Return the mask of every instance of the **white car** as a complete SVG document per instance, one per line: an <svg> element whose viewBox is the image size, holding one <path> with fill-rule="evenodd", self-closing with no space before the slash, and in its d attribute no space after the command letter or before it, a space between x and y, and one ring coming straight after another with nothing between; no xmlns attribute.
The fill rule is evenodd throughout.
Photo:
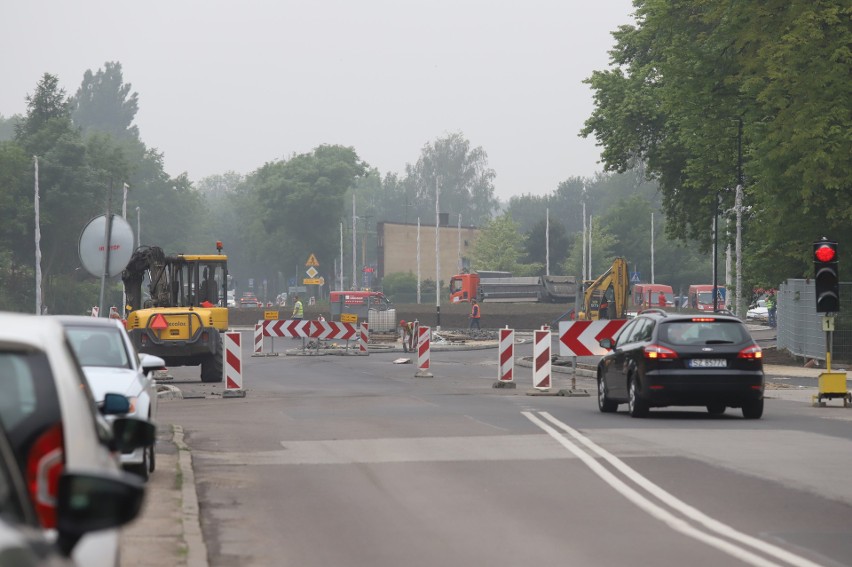
<svg viewBox="0 0 852 567"><path fill-rule="evenodd" d="M117 455L120 451L153 444L155 429L148 421L118 417L110 427L95 405L85 376L59 322L48 317L0 312L0 377L4 383L0 398L0 416L21 471L25 474L39 525L58 540L59 547L70 553L76 564L97 567L117 567L119 556L119 526L131 520L138 514L144 494L144 485L138 477L122 471ZM69 500L66 491L85 480L75 481L82 475L100 478L114 487L109 490L101 490L94 496ZM105 399L103 414L127 412L130 404L124 396L112 394ZM92 528L93 515L87 519L86 512L94 503L102 515L111 507L112 513Z"/></svg>
<svg viewBox="0 0 852 567"><path fill-rule="evenodd" d="M766 305L766 300L760 299L747 311L746 318L749 320L768 321L768 309Z"/></svg>
<svg viewBox="0 0 852 567"><path fill-rule="evenodd" d="M90 385L93 397L97 404L102 404L107 393L119 393L130 399L130 411L127 416L147 420L157 425L157 389L152 374L153 370L164 368L166 363L160 357L137 353L121 321L116 319L79 316L56 316L63 326ZM149 447L142 447L121 455L121 463L125 469L146 479L155 468L155 454L153 445Z"/></svg>

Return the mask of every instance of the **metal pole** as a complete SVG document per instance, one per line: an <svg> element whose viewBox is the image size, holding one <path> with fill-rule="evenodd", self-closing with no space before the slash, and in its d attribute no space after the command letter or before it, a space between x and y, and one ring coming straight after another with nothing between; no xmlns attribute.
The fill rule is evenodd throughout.
<svg viewBox="0 0 852 567"><path fill-rule="evenodd" d="M436 331L440 331L440 267L440 214L439 201L440 187L438 178L436 176L436 194L435 198L436 214L435 250L436 252Z"/></svg>
<svg viewBox="0 0 852 567"><path fill-rule="evenodd" d="M104 251L104 259L99 302L99 316L105 316L107 312L105 305L105 293L106 281L109 271L109 260L111 244L111 238L112 216L111 212L112 198L112 180L109 187L105 220Z"/></svg>
<svg viewBox="0 0 852 567"><path fill-rule="evenodd" d="M588 270L589 280L593 279L593 273L592 268L593 264L592 259L592 245L593 223L593 217L591 214L589 217L589 222L588 253Z"/></svg>
<svg viewBox="0 0 852 567"><path fill-rule="evenodd" d="M417 304L419 305L421 302L421 258L420 243L421 245L420 230L421 227L420 222L420 216L417 219L417 244L416 248L417 280Z"/></svg>
<svg viewBox="0 0 852 567"><path fill-rule="evenodd" d="M129 186L127 183L123 183L123 194L122 217L126 220L127 218L127 201ZM122 298L121 313L122 319L126 318L126 291L122 285Z"/></svg>
<svg viewBox="0 0 852 567"><path fill-rule="evenodd" d="M712 265L713 287L713 310L714 312L718 311L718 286L717 282L718 272L717 264L718 246L718 204L719 196L717 192L714 198L713 219L712 225L713 237L713 250Z"/></svg>
<svg viewBox="0 0 852 567"><path fill-rule="evenodd" d="M652 211L651 216L651 264L650 283L653 284L655 283L655 257L654 253L655 241L654 239L655 235L655 231L654 214Z"/></svg>
<svg viewBox="0 0 852 567"><path fill-rule="evenodd" d="M35 312L38 316L42 314L42 281L40 241L41 237L40 228L40 205L38 157L33 156L34 160L34 201L35 223L35 253L36 299Z"/></svg>
<svg viewBox="0 0 852 567"><path fill-rule="evenodd" d="M582 206L583 223L582 244L582 263L581 276L582 280L581 285L588 279L586 272L587 261L586 252L586 234L587 230L586 219L586 206L585 201Z"/></svg>
<svg viewBox="0 0 852 567"><path fill-rule="evenodd" d="M357 287L356 254L357 254L356 241L356 206L354 189L353 188L352 205L352 276L351 289L356 291Z"/></svg>
<svg viewBox="0 0 852 567"><path fill-rule="evenodd" d="M340 263L339 276L338 278L339 282L339 286L338 291L344 291L343 282L343 260L344 262L343 253L343 224L341 221L340 226L340 241L339 245L340 257Z"/></svg>
<svg viewBox="0 0 852 567"><path fill-rule="evenodd" d="M738 183L736 191L736 200L735 204L736 212L736 239L735 244L736 266L736 294L735 312L737 316L743 317L745 314L745 307L744 303L745 295L742 289L743 282L742 273L742 212L743 186Z"/></svg>
<svg viewBox="0 0 852 567"><path fill-rule="evenodd" d="M546 256L546 275L549 276L550 274L549 266L550 262L549 239L549 208L546 208L546 227L545 234Z"/></svg>
<svg viewBox="0 0 852 567"><path fill-rule="evenodd" d="M461 213L458 216L458 227L457 231L458 237L457 270L458 273L461 273L463 269L462 261L461 248Z"/></svg>
<svg viewBox="0 0 852 567"><path fill-rule="evenodd" d="M137 219L137 247L142 245L141 244L141 210L139 206L136 207Z"/></svg>

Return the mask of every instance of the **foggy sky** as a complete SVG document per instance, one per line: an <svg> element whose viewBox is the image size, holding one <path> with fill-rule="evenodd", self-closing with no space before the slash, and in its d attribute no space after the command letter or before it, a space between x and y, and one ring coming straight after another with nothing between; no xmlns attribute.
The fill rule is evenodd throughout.
<svg viewBox="0 0 852 567"><path fill-rule="evenodd" d="M613 30L632 21L630 0L576 1L412 0L151 0L135 3L112 0L8 0L0 11L0 77L0 115L25 114L25 96L32 93L43 72L55 74L68 95L74 95L87 68L96 71L108 61L121 62L124 79L140 97L136 122L143 142L163 152L167 174L186 172L193 181L229 170L247 174L269 161L308 151L323 143L353 146L363 160L385 173L404 172L405 163L415 163L424 145L449 133L461 131L474 147L483 147L496 174L496 195L506 201L511 195L548 193L569 176L590 176L601 169L599 147L577 134L592 109L591 91L580 81L607 65Z"/></svg>

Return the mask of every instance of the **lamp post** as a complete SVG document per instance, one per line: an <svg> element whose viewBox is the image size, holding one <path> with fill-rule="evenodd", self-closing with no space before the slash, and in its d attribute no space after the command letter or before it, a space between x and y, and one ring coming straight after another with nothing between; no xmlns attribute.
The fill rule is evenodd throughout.
<svg viewBox="0 0 852 567"><path fill-rule="evenodd" d="M714 197L713 212L713 256L712 261L713 283L713 311L718 312L718 286L717 282L718 272L718 263L717 259L718 253L718 220L719 198L719 192L717 191Z"/></svg>

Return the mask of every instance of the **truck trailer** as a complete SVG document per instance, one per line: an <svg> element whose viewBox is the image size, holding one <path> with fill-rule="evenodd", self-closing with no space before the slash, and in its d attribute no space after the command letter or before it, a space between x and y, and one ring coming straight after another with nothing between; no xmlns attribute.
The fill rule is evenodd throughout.
<svg viewBox="0 0 852 567"><path fill-rule="evenodd" d="M468 302L474 299L481 302L523 302L570 303L575 301L577 293L577 284L575 276L548 276L514 277L508 272L476 272L457 274L451 277L449 286L450 292L450 299L452 303Z"/></svg>

